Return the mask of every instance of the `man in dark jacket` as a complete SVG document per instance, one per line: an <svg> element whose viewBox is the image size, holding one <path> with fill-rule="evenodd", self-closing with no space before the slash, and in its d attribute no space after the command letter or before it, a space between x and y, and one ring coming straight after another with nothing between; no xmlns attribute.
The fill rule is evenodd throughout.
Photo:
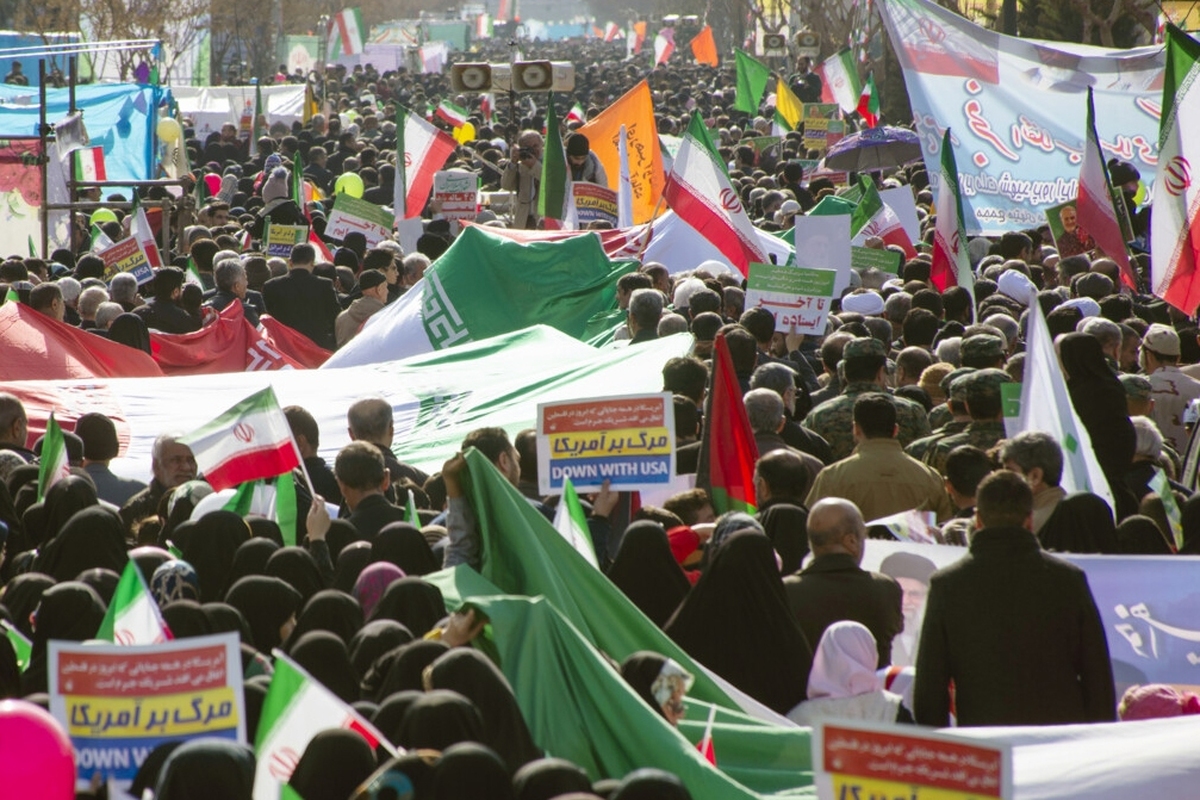
<svg viewBox="0 0 1200 800"><path fill-rule="evenodd" d="M331 351L336 349L334 322L341 309L332 281L312 274L315 263L315 251L311 244L300 244L293 247L289 274L267 280L262 292L268 313L284 324L302 333L319 346Z"/></svg>
<svg viewBox="0 0 1200 800"><path fill-rule="evenodd" d="M880 668L891 664L892 639L903 629L902 591L898 583L888 576L864 570L860 567L867 533L864 521L857 507L849 501L838 498L826 498L814 504L807 518L807 532L813 559L807 567L783 580L789 605L807 639L818 643L825 629L835 622L846 620L859 622L870 630L876 641Z"/></svg>
<svg viewBox="0 0 1200 800"><path fill-rule="evenodd" d="M185 281L184 272L177 267L165 267L158 270L153 279L153 297L132 311L144 321L147 328L167 333L183 334L198 330L201 326L199 320L191 316L179 303Z"/></svg>
<svg viewBox="0 0 1200 800"><path fill-rule="evenodd" d="M353 442L340 450L335 460L334 474L345 503L350 512L349 520L364 540L372 540L385 525L405 520L405 509L391 504L384 494L390 487L390 475L384 465L383 457L376 447L367 442Z"/></svg>
<svg viewBox="0 0 1200 800"><path fill-rule="evenodd" d="M1019 474L1000 470L981 482L976 497L976 527L968 555L932 576L919 648L914 693L915 718L919 724L944 728L950 722L950 686L953 681L959 726L1064 724L1112 721L1116 716L1115 690L1103 624L1083 570L1041 550L1032 528L1033 493Z"/></svg>

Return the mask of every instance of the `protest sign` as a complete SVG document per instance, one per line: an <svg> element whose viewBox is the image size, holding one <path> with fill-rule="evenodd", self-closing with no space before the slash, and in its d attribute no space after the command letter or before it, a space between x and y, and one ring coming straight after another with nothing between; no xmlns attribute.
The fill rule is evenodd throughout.
<svg viewBox="0 0 1200 800"><path fill-rule="evenodd" d="M806 150L817 150L823 154L833 144L843 138L845 131L844 123L841 119L840 109L837 104L810 104L804 104L804 146Z"/></svg>
<svg viewBox="0 0 1200 800"><path fill-rule="evenodd" d="M849 800L853 798L936 798L940 800L1008 800L1013 797L1013 761L1011 744L986 742L911 727L851 722L826 722L813 728L813 756L814 780L818 797L824 800Z"/></svg>
<svg viewBox="0 0 1200 800"><path fill-rule="evenodd" d="M812 269L790 265L779 265L753 262L750 266L746 296L746 308L764 307L776 317L776 330L786 333L823 334L831 305L837 276L835 271L827 269Z"/></svg>
<svg viewBox="0 0 1200 800"><path fill-rule="evenodd" d="M836 270L837 276L834 287L834 295L839 296L850 286L851 274L851 216L847 214L823 216L796 216L794 222L795 263L803 267Z"/></svg>
<svg viewBox="0 0 1200 800"><path fill-rule="evenodd" d="M1015 436L1021 432L1020 421L1022 384L1011 382L1001 384L1001 393L1002 405L1006 436L1010 438Z"/></svg>
<svg viewBox="0 0 1200 800"><path fill-rule="evenodd" d="M283 258L290 258L292 249L295 245L308 242L308 227L303 225L281 225L272 223L267 227L264 237L264 241L268 256L275 256Z"/></svg>
<svg viewBox="0 0 1200 800"><path fill-rule="evenodd" d="M463 170L440 170L434 174L432 199L441 218L452 220L474 220L478 212L480 201L478 174Z"/></svg>
<svg viewBox="0 0 1200 800"><path fill-rule="evenodd" d="M108 281L119 272L129 272L134 275L139 285L153 279L154 274L146 254L139 241L133 237L122 240L96 254L105 262L104 280Z"/></svg>
<svg viewBox="0 0 1200 800"><path fill-rule="evenodd" d="M372 203L341 193L336 196L333 211L329 217L325 232L327 237L341 241L348 234L355 231L363 233L367 240L367 246L371 247L390 236L395 223L394 215L383 208Z"/></svg>
<svg viewBox="0 0 1200 800"><path fill-rule="evenodd" d="M615 226L618 219L617 192L594 183L580 181L572 184L579 228L583 228L593 222L605 222Z"/></svg>
<svg viewBox="0 0 1200 800"><path fill-rule="evenodd" d="M48 680L51 712L69 734L76 753L78 786L85 788L96 774L126 788L147 756L162 742L203 737L215 737L246 743L246 726L242 682L242 666L237 633L225 633L144 646L94 645L52 640L49 644Z"/></svg>
<svg viewBox="0 0 1200 800"><path fill-rule="evenodd" d="M675 472L673 399L670 393L587 399L538 405L537 436L540 493L547 495L561 492L564 479L569 477L579 492L598 491L607 478L613 491L636 491L664 486L672 481Z"/></svg>
<svg viewBox="0 0 1200 800"><path fill-rule="evenodd" d="M893 275L898 275L903 261L903 254L893 250L870 248L851 245L850 265L853 269L860 270L872 268Z"/></svg>

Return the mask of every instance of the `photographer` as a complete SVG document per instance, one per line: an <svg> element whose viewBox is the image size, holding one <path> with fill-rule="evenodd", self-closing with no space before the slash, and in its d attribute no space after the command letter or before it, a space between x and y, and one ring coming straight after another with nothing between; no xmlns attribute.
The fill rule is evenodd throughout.
<svg viewBox="0 0 1200 800"><path fill-rule="evenodd" d="M532 130L526 130L521 133L518 139L516 157L511 158L501 178L501 189L516 192L512 209L514 228L525 229L533 229L537 227L537 197L542 168L543 139L540 134Z"/></svg>

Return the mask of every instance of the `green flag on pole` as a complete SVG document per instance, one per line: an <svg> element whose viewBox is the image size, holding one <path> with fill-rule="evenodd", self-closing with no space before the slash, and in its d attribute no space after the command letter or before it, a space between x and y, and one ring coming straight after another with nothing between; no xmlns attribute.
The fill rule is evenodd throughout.
<svg viewBox="0 0 1200 800"><path fill-rule="evenodd" d="M736 59L736 92L733 109L750 114L757 113L759 104L763 96L769 80L770 72L769 68L744 51L737 49L735 53Z"/></svg>

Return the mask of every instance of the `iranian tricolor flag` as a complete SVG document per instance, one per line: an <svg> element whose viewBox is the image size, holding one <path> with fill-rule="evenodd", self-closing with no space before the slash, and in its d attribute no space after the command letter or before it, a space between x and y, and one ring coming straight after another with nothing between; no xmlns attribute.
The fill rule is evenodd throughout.
<svg viewBox="0 0 1200 800"><path fill-rule="evenodd" d="M664 189L664 198L676 214L715 246L728 261L744 275L748 275L750 262L765 261L757 242L757 235L736 191L731 186L724 163L718 154L699 114L693 111L693 116L677 153Z"/></svg>
<svg viewBox="0 0 1200 800"><path fill-rule="evenodd" d="M273 480L256 480L240 484L224 501L222 510L230 511L243 517L253 514L275 521L280 527L281 535L286 546L295 546L297 542L297 506L294 475L289 471L279 475Z"/></svg>
<svg viewBox="0 0 1200 800"><path fill-rule="evenodd" d="M834 100L845 114L857 111L863 88L856 68L852 52L846 48L822 63L823 79Z"/></svg>
<svg viewBox="0 0 1200 800"><path fill-rule="evenodd" d="M1166 31L1166 57L1159 141L1158 167L1154 187L1154 212L1151 216L1152 292L1188 315L1192 315L1200 305L1200 274L1197 269L1200 250L1200 230L1196 217L1196 209L1200 199L1200 182L1193 179L1191 161L1194 157L1200 163L1200 143L1195 134L1200 121L1200 43L1174 25L1168 25Z"/></svg>
<svg viewBox="0 0 1200 800"><path fill-rule="evenodd" d="M309 231L308 241L315 249L319 259L332 263L334 262L334 256L325 243L316 233L311 227Z"/></svg>
<svg viewBox="0 0 1200 800"><path fill-rule="evenodd" d="M1085 151L1079 177L1076 207L1078 225L1092 237L1098 247L1121 268L1121 281L1131 289L1137 290L1137 281L1131 266L1127 247L1114 201L1113 190L1096 131L1093 92L1089 86L1087 96L1087 121Z"/></svg>
<svg viewBox="0 0 1200 800"><path fill-rule="evenodd" d="M495 106L495 98L493 93L485 93L480 95L480 109L484 122L489 125L492 123Z"/></svg>
<svg viewBox="0 0 1200 800"><path fill-rule="evenodd" d="M708 451L708 473L712 503L717 515L730 511L742 511L755 514L756 504L753 474L758 455L756 442L742 398L742 394L724 334L718 334L714 345L711 407L705 421L705 445Z"/></svg>
<svg viewBox="0 0 1200 800"><path fill-rule="evenodd" d="M568 123L576 122L583 123L587 121L585 111L583 107L580 103L576 102L568 112L565 118L565 122Z"/></svg>
<svg viewBox="0 0 1200 800"><path fill-rule="evenodd" d="M349 729L361 735L373 749L381 746L394 757L396 750L372 724L278 649L273 652L275 670L263 705L255 743L257 762L253 792L254 800L278 800L282 786L288 781L306 747L317 734L328 729Z"/></svg>
<svg viewBox="0 0 1200 800"><path fill-rule="evenodd" d="M941 155L941 166L936 207L936 226L930 279L940 293L952 286L962 286L972 295L972 312L974 307L974 281L969 257L966 248L967 241L964 224L963 208L955 157L952 148L950 128L944 134Z"/></svg>
<svg viewBox="0 0 1200 800"><path fill-rule="evenodd" d="M857 101L856 110L867 126L872 128L876 126L879 120L880 106L878 94L872 73L868 78Z"/></svg>
<svg viewBox="0 0 1200 800"><path fill-rule="evenodd" d="M872 180L862 175L860 183L861 198L852 213L851 231L853 244L862 245L868 237L879 237L888 245L899 245L903 250L907 259L915 258L917 253L898 216L882 199Z"/></svg>
<svg viewBox="0 0 1200 800"><path fill-rule="evenodd" d="M171 640L173 636L148 588L144 577L136 562L131 559L126 564L98 632L97 638L120 645L152 645Z"/></svg>
<svg viewBox="0 0 1200 800"><path fill-rule="evenodd" d="M577 228L577 217L571 178L567 165L558 118L554 110L553 95L548 100L547 117L547 128L538 196L538 215L542 217L546 229L563 230L573 230Z"/></svg>
<svg viewBox="0 0 1200 800"><path fill-rule="evenodd" d="M572 483L569 478L565 478L562 495L555 514L554 527L588 563L599 569L598 563L590 533L585 512Z"/></svg>
<svg viewBox="0 0 1200 800"><path fill-rule="evenodd" d="M146 256L150 267L156 269L163 267L162 258L144 209L138 200L135 193L134 209L130 227L131 236L137 240Z"/></svg>
<svg viewBox="0 0 1200 800"><path fill-rule="evenodd" d="M405 521L409 524L419 529L422 527L419 514L416 507L414 494L412 489L408 489L405 516Z"/></svg>
<svg viewBox="0 0 1200 800"><path fill-rule="evenodd" d="M211 486L217 491L250 481L278 476L297 467L300 461L287 421L276 399L273 388L268 387L238 403L212 421L178 440L192 448L199 470Z"/></svg>
<svg viewBox="0 0 1200 800"><path fill-rule="evenodd" d="M441 119L454 128L460 127L468 121L468 114L467 110L455 104L449 100L444 100L436 107L435 116Z"/></svg>
<svg viewBox="0 0 1200 800"><path fill-rule="evenodd" d="M107 177L103 147L96 146L79 149L74 151L74 176L77 181L93 182L98 181L106 181Z"/></svg>
<svg viewBox="0 0 1200 800"><path fill-rule="evenodd" d="M332 61L343 55L347 56L360 54L364 51L365 28L363 24L360 8L352 8L343 10L331 18L327 32L327 58Z"/></svg>
<svg viewBox="0 0 1200 800"><path fill-rule="evenodd" d="M55 483L69 475L68 455L62 430L51 411L42 445L37 486L37 499L40 503L44 498L46 493Z"/></svg>
<svg viewBox="0 0 1200 800"><path fill-rule="evenodd" d="M655 38L654 44L655 54L655 65L657 66L665 64L673 53L675 49L674 34L674 29L669 27L664 27L658 33Z"/></svg>
<svg viewBox="0 0 1200 800"><path fill-rule="evenodd" d="M396 123L397 129L397 178L395 182L394 211L397 220L420 216L432 189L434 175L445 163L456 147L454 139L405 107L398 106Z"/></svg>
<svg viewBox="0 0 1200 800"><path fill-rule="evenodd" d="M620 27L614 22L608 22L605 28L604 35L604 42L612 42L621 32Z"/></svg>

